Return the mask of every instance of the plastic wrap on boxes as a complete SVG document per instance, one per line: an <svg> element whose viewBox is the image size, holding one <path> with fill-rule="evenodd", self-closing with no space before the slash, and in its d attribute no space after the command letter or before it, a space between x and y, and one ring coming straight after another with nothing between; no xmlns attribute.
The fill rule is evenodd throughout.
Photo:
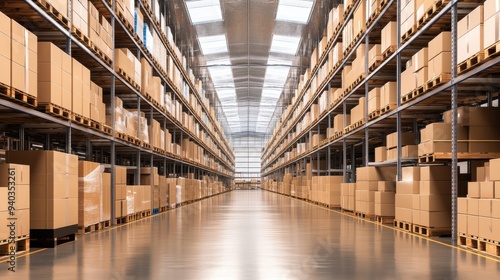
<svg viewBox="0 0 500 280"><path fill-rule="evenodd" d="M153 36L150 29L147 25L144 25L144 30L143 35L144 45L145 45L147 50L151 53L153 53L154 48L152 47L154 46L153 41Z"/></svg>
<svg viewBox="0 0 500 280"><path fill-rule="evenodd" d="M176 201L178 202L182 202L182 186L178 185L176 185Z"/></svg>
<svg viewBox="0 0 500 280"><path fill-rule="evenodd" d="M115 110L115 130L119 132L124 133L126 132L126 121L125 116L126 118L125 110L120 106L116 106L114 112Z"/></svg>
<svg viewBox="0 0 500 280"><path fill-rule="evenodd" d="M135 192L131 189L127 189L126 201L127 203L127 211L126 215L130 215L135 213L134 209L135 201Z"/></svg>
<svg viewBox="0 0 500 280"><path fill-rule="evenodd" d="M134 19L134 32L137 34L141 41L144 41L144 31L143 33L144 27L144 22L142 14L140 11L140 8L136 8L135 10Z"/></svg>
<svg viewBox="0 0 500 280"><path fill-rule="evenodd" d="M79 198L83 200L83 208L81 209L83 212L83 224L79 225L86 227L100 222L101 212L102 211L101 206L102 194L101 190L102 186L102 174L104 171L104 167L100 165L84 177L79 177L79 191L83 193L83 197Z"/></svg>

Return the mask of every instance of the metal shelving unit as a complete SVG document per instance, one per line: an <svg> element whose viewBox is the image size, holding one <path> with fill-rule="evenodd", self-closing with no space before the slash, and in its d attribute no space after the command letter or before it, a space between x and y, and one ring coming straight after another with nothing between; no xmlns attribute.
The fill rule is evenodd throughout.
<svg viewBox="0 0 500 280"><path fill-rule="evenodd" d="M161 69L156 66L152 58L131 33L114 12L116 8L116 1L90 0L110 23L112 28L113 52L110 64L97 55L71 31L71 18L68 25L50 15L37 1L26 0L22 1L4 3L0 10L15 20L26 26L37 35L40 41L51 41L92 71L91 80L104 89L111 103L106 105L114 108L115 95L123 99L124 106L145 112L149 123L154 119L160 122L161 127L172 131L172 142L181 144L185 138L189 138L204 149L214 167L197 162L176 154L156 151L146 146L133 144L115 137L115 123L114 114L111 114L111 132L100 131L72 121L47 114L36 109L24 106L5 99L0 99L1 112L9 121L3 125L9 138L20 140L19 149L47 149L53 146L55 142L63 143L65 152L78 154L80 158L105 164L111 169L111 186L115 185L114 165L125 165L133 167L138 175L140 167L157 166L161 175L176 174L182 176L192 172L197 179L207 175L215 177L229 185L234 177L234 154L224 136L222 129L212 116L192 83L169 42L162 40L169 55L173 57L189 87L190 91L200 105L214 131L206 124ZM114 48L126 47L135 52L139 59L143 57L149 62L157 76L160 76L167 92L172 92L174 99L181 102L184 111L192 115L208 138L212 139L217 149L210 146L186 127L170 113L156 106L114 70L115 66ZM115 222L114 203L111 203L111 222ZM111 200L115 201L115 188L111 187ZM141 1L137 1L142 10L146 10ZM139 176L135 176L136 184L140 184ZM150 22L153 22L148 13L144 13ZM159 27L152 23L159 32ZM39 143L34 146L30 143Z"/></svg>
<svg viewBox="0 0 500 280"><path fill-rule="evenodd" d="M452 155L449 164L452 168L452 240L457 241L456 219L457 215L456 203L458 194L458 173L457 169L459 158L457 151L457 107L463 105L476 105L487 102L491 104L491 94L477 95L470 89L479 83L498 89L498 82L481 78L494 76L500 62L500 57L495 57L483 62L474 68L458 76L456 59L457 49L457 22L483 1L445 1L439 4L435 14L406 41L402 43L400 27L401 18L399 5L400 1L393 0L388 2L370 23L354 45L344 56L338 67L331 70L295 119L292 117L306 91L310 88L312 79L319 73L320 69L327 61L329 55L323 55L312 71L311 77L297 97L291 111L278 124L278 130L269 140L262 154L262 178L281 178L285 172L292 173L300 165L315 159L326 159L328 167L323 173L332 173L343 174L346 182L355 182L355 166L397 166L397 180L401 180L401 166L418 164L417 159L402 159L401 134L406 130L417 132L422 125L441 119L441 114L447 110L452 110ZM415 98L403 103L401 88L401 73L404 68L404 62L442 31L452 31L452 78L427 91ZM360 96L366 97L366 109L368 105L368 91L388 81L396 81L397 106L388 112L370 120L366 111L364 124L339 135L323 141L312 147L311 132L324 133L327 128L331 128L331 118L337 114L346 114ZM341 85L341 70L352 62L356 49L365 44L365 78L344 95L340 101L331 106L304 130L299 132L295 128L301 119L318 100L320 94ZM397 49L370 72L368 68L368 52L370 43L380 43L380 31L385 24L396 19L397 25ZM390 132L398 132L397 159L379 163L370 163L370 156L374 147L381 144L385 135ZM356 1L351 9L346 15L338 30L326 47L325 54L329 53L337 42L341 42L341 31L362 1ZM285 153L290 152L299 143L309 142L311 146L307 151L283 162ZM274 152L288 139L288 135L295 132L296 136L285 144L278 152ZM332 160L337 166L332 167Z"/></svg>

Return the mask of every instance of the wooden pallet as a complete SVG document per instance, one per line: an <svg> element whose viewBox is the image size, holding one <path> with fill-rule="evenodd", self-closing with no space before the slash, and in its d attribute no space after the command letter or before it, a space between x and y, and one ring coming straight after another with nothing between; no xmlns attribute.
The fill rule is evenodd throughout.
<svg viewBox="0 0 500 280"><path fill-rule="evenodd" d="M392 45L394 46L389 46L382 54L383 60L385 60L396 51L397 47L398 46Z"/></svg>
<svg viewBox="0 0 500 280"><path fill-rule="evenodd" d="M354 215L356 214L353 210L345 209L344 209L342 207L341 212L348 215L356 216Z"/></svg>
<svg viewBox="0 0 500 280"><path fill-rule="evenodd" d="M451 228L441 228L427 227L413 224L412 231L413 233L429 237L439 237L450 236L451 234Z"/></svg>
<svg viewBox="0 0 500 280"><path fill-rule="evenodd" d="M126 27L130 34L134 34L135 35L134 28L131 23L128 22L126 18L121 11L120 11L117 6L115 13L124 26ZM138 36L136 36L138 40Z"/></svg>
<svg viewBox="0 0 500 280"><path fill-rule="evenodd" d="M395 104L389 104L383 107L381 107L380 111L380 115L383 115L395 109L398 106Z"/></svg>
<svg viewBox="0 0 500 280"><path fill-rule="evenodd" d="M419 29L423 27L430 19L449 3L449 0L438 0L434 2L432 6L428 8L426 12L424 13L420 19L417 19L417 29Z"/></svg>
<svg viewBox="0 0 500 280"><path fill-rule="evenodd" d="M110 66L112 65L112 61L111 58L106 55L98 46L93 43L91 43L90 48L92 52L100 58L107 64Z"/></svg>
<svg viewBox="0 0 500 280"><path fill-rule="evenodd" d="M401 36L401 43L403 43L407 41L416 33L417 29L417 27L415 23L410 30L409 30Z"/></svg>
<svg viewBox="0 0 500 280"><path fill-rule="evenodd" d="M101 131L106 134L111 135L112 135L112 128L105 124L101 124Z"/></svg>
<svg viewBox="0 0 500 280"><path fill-rule="evenodd" d="M469 235L459 234L457 244L461 246L477 251L491 255L496 257L500 257L500 243L495 241L493 242L487 241L483 239Z"/></svg>
<svg viewBox="0 0 500 280"><path fill-rule="evenodd" d="M362 74L356 78L353 83L344 90L344 96L350 92L364 80L365 76L365 74Z"/></svg>
<svg viewBox="0 0 500 280"><path fill-rule="evenodd" d="M405 96L401 97L401 103L405 103L425 93L425 84L421 86L404 95Z"/></svg>
<svg viewBox="0 0 500 280"><path fill-rule="evenodd" d="M118 70L118 74L119 74L133 87L138 90L140 90L140 86L134 81L134 79L127 74L123 69L119 68Z"/></svg>
<svg viewBox="0 0 500 280"><path fill-rule="evenodd" d="M356 212L356 217L367 220L371 221L375 221L375 217L377 217L373 214L368 214L361 212Z"/></svg>
<svg viewBox="0 0 500 280"><path fill-rule="evenodd" d="M71 31L72 35L89 47L92 48L92 44L93 45L90 39L87 35L83 34L82 30L74 26L72 26Z"/></svg>
<svg viewBox="0 0 500 280"><path fill-rule="evenodd" d="M394 218L396 217L390 216L376 216L376 222L382 224L394 224Z"/></svg>
<svg viewBox="0 0 500 280"><path fill-rule="evenodd" d="M376 59L370 66L369 64L369 68L368 68L370 72L372 72L381 65L381 64L383 60L382 58L380 59Z"/></svg>
<svg viewBox="0 0 500 280"><path fill-rule="evenodd" d="M82 235L84 234L91 233L96 231L101 230L110 226L110 221L108 220L109 221L105 221L90 225L82 227L79 226L78 229L78 234Z"/></svg>
<svg viewBox="0 0 500 280"><path fill-rule="evenodd" d="M45 0L36 0L36 3L44 9L51 17L55 19L61 23L66 27L69 28L70 24L70 22L68 18L62 14L57 10L48 2Z"/></svg>
<svg viewBox="0 0 500 280"><path fill-rule="evenodd" d="M12 87L10 90L10 97L15 101L21 104L36 108L37 106L37 98L29 94Z"/></svg>
<svg viewBox="0 0 500 280"><path fill-rule="evenodd" d="M352 2L351 4L345 7L344 6L344 11L343 18L347 18L347 17L352 9L354 5L353 4ZM355 2L354 0L353 2Z"/></svg>
<svg viewBox="0 0 500 280"><path fill-rule="evenodd" d="M461 74L470 70L479 65L484 59L484 53L482 52L480 52L469 58L463 62L457 65L457 74Z"/></svg>
<svg viewBox="0 0 500 280"><path fill-rule="evenodd" d="M484 52L485 60L491 58L492 58L500 54L500 41L498 41L498 42L486 48L485 48Z"/></svg>
<svg viewBox="0 0 500 280"><path fill-rule="evenodd" d="M397 228L405 231L412 232L413 228L412 229L412 224L404 221L394 220L393 225Z"/></svg>
<svg viewBox="0 0 500 280"><path fill-rule="evenodd" d="M422 155L418 157L418 162L421 163L432 163L441 160L450 160L452 159L452 155L451 153L447 153L441 152L443 153L435 153ZM457 153L457 158L460 159L470 159L468 160L475 159L489 159L500 158L500 153Z"/></svg>
<svg viewBox="0 0 500 280"><path fill-rule="evenodd" d="M50 115L51 115L69 120L73 119L72 118L72 114L71 111L54 104L48 103L46 104L39 104L38 108Z"/></svg>
<svg viewBox="0 0 500 280"><path fill-rule="evenodd" d="M435 88L440 85L445 83L451 80L451 74L449 73L441 73L441 74L435 77L428 80L425 84L425 92L426 92Z"/></svg>
<svg viewBox="0 0 500 280"><path fill-rule="evenodd" d="M159 208L160 214L161 212L165 212L170 209L169 208L168 206L164 206Z"/></svg>
<svg viewBox="0 0 500 280"><path fill-rule="evenodd" d="M9 241L13 241L8 239L0 241L0 255L8 255L11 251L12 247L15 247L15 252L29 251L30 249L30 239L29 235L24 235L20 236L17 236L14 241L15 245Z"/></svg>
<svg viewBox="0 0 500 280"><path fill-rule="evenodd" d="M78 123L82 125L90 127L90 122L91 122L89 118L84 117L78 114L73 113L72 116L72 121L76 123Z"/></svg>
<svg viewBox="0 0 500 280"><path fill-rule="evenodd" d="M380 115L380 110L376 110L376 111L370 113L368 117L369 120L371 120L379 117Z"/></svg>
<svg viewBox="0 0 500 280"><path fill-rule="evenodd" d="M150 150L152 149L151 145L145 142L142 142L141 145L143 148Z"/></svg>

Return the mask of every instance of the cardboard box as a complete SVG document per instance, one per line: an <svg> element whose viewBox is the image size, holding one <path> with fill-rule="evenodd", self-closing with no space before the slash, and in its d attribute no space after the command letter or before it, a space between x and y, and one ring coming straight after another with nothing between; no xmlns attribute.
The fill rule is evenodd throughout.
<svg viewBox="0 0 500 280"><path fill-rule="evenodd" d="M414 133L410 133L404 132L406 133L401 133L401 146L412 145L416 144L415 143L415 135ZM398 143L398 132L393 132L395 133L388 134L386 137L386 144L388 149L394 148L397 147Z"/></svg>
<svg viewBox="0 0 500 280"><path fill-rule="evenodd" d="M467 205L467 209L468 213L466 214L471 215L478 216L479 214L479 200L481 199L469 198L468 197Z"/></svg>
<svg viewBox="0 0 500 280"><path fill-rule="evenodd" d="M413 194L404 194L396 193L395 196L395 205L396 207L405 208L410 208L410 210L413 206Z"/></svg>
<svg viewBox="0 0 500 280"><path fill-rule="evenodd" d="M396 192L399 194L419 194L419 181L400 181L396 182Z"/></svg>
<svg viewBox="0 0 500 280"><path fill-rule="evenodd" d="M380 88L373 88L368 94L368 114L379 111L380 109Z"/></svg>
<svg viewBox="0 0 500 280"><path fill-rule="evenodd" d="M458 197L457 200L457 213L462 214L468 214L468 198L460 197Z"/></svg>
<svg viewBox="0 0 500 280"><path fill-rule="evenodd" d="M460 126L468 126L466 127L475 126L479 127L490 126L496 126L496 122L494 120L500 117L500 107L459 107L457 111L457 124ZM450 110L443 113L443 119L445 123L451 124L451 110Z"/></svg>
<svg viewBox="0 0 500 280"><path fill-rule="evenodd" d="M467 233L470 235L476 236L476 238L479 234L479 217L477 216L471 215L467 215Z"/></svg>
<svg viewBox="0 0 500 280"><path fill-rule="evenodd" d="M448 166L423 166L420 171L420 175L421 181L445 181L450 180L451 176L451 168Z"/></svg>
<svg viewBox="0 0 500 280"><path fill-rule="evenodd" d="M413 194L412 197L412 204L410 208L412 208L414 210L421 210L420 204L420 200L421 196L418 194Z"/></svg>
<svg viewBox="0 0 500 280"><path fill-rule="evenodd" d="M461 63L465 61L480 52L483 52L484 48L483 45L484 39L483 35L484 33L483 28L483 23L471 29L457 40L457 63Z"/></svg>
<svg viewBox="0 0 500 280"><path fill-rule="evenodd" d="M451 194L451 181L420 181L419 186L419 190L420 194L425 195L447 195Z"/></svg>
<svg viewBox="0 0 500 280"><path fill-rule="evenodd" d="M386 156L387 150L386 146L383 146L375 148L375 162L381 162L386 161Z"/></svg>
<svg viewBox="0 0 500 280"><path fill-rule="evenodd" d="M446 31L441 33L429 42L428 47L428 57L430 61L432 59L442 52L451 52L451 32Z"/></svg>
<svg viewBox="0 0 500 280"><path fill-rule="evenodd" d="M433 58L429 60L428 64L427 73L428 79L431 80L438 77L439 76L443 73L451 73L451 52L441 52Z"/></svg>
<svg viewBox="0 0 500 280"><path fill-rule="evenodd" d="M357 170L357 180L358 182L363 181L395 181L396 175L396 171L394 167L358 167Z"/></svg>
<svg viewBox="0 0 500 280"><path fill-rule="evenodd" d="M480 182L480 189L479 187L480 194L480 198L483 199L491 199L495 198L495 195L494 190L495 192L494 186L494 182Z"/></svg>
<svg viewBox="0 0 500 280"><path fill-rule="evenodd" d="M471 30L480 25L483 24L485 18L484 17L484 12L483 5L479 5L473 10L459 21L458 20L457 27L457 37L460 38L462 37Z"/></svg>
<svg viewBox="0 0 500 280"><path fill-rule="evenodd" d="M457 216L457 230L459 234L468 234L467 217L468 217L467 214L459 213Z"/></svg>
<svg viewBox="0 0 500 280"><path fill-rule="evenodd" d="M449 195L424 195L420 194L420 209L426 211L432 211L430 212L437 211L451 211L451 196Z"/></svg>
<svg viewBox="0 0 500 280"><path fill-rule="evenodd" d="M396 182L388 181L379 181L378 184L378 191L383 192L395 192L396 190Z"/></svg>
<svg viewBox="0 0 500 280"><path fill-rule="evenodd" d="M478 229L478 236L486 239L491 239L494 234L492 227L492 219L488 217L484 217L480 216L478 219L478 224L479 228Z"/></svg>
<svg viewBox="0 0 500 280"><path fill-rule="evenodd" d="M494 126L468 126L469 134L468 151L471 153L481 153L496 152L500 152L500 127Z"/></svg>
<svg viewBox="0 0 500 280"><path fill-rule="evenodd" d="M420 167L414 167L410 166L408 167L403 167L402 170L402 181L406 181L410 182L415 181L419 181L420 179Z"/></svg>
<svg viewBox="0 0 500 280"><path fill-rule="evenodd" d="M500 40L500 13L498 12L497 12L487 19L485 16L484 27L483 31L484 30L488 30L488 36L483 36L483 45L486 49L495 44ZM487 0L485 3L485 15L486 17L486 10L487 12L486 5ZM495 0L491 0L492 3Z"/></svg>
<svg viewBox="0 0 500 280"><path fill-rule="evenodd" d="M478 199L478 216L487 217L491 217L492 213L492 199Z"/></svg>
<svg viewBox="0 0 500 280"><path fill-rule="evenodd" d="M394 50L397 43L397 24L395 21L391 21L382 29L381 34L381 53L383 53L387 51L390 47L394 47Z"/></svg>
<svg viewBox="0 0 500 280"><path fill-rule="evenodd" d="M481 196L480 183L478 182L468 182L468 197L471 198L480 198Z"/></svg>
<svg viewBox="0 0 500 280"><path fill-rule="evenodd" d="M395 212L395 219L399 221L404 221L410 223L414 222L413 221L412 216L412 209L408 208L404 208L398 207L396 205Z"/></svg>
<svg viewBox="0 0 500 280"><path fill-rule="evenodd" d="M11 185L8 184L23 185L30 185L30 166L26 165L14 164L10 164L0 164L0 174L4 174L0 178L0 188L7 188Z"/></svg>
<svg viewBox="0 0 500 280"><path fill-rule="evenodd" d="M491 202L491 217L496 219L500 219L500 200L498 199L492 199Z"/></svg>
<svg viewBox="0 0 500 280"><path fill-rule="evenodd" d="M381 88L380 107L382 108L393 105L397 104L397 98L396 83L394 82L388 82Z"/></svg>
<svg viewBox="0 0 500 280"><path fill-rule="evenodd" d="M451 226L451 214L449 211L443 212L435 212L421 211L420 214L420 219L421 225L426 227L445 228L450 228Z"/></svg>

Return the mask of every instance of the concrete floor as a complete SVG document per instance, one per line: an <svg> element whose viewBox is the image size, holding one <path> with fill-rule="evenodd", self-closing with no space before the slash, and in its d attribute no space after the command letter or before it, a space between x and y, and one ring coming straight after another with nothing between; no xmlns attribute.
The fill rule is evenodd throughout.
<svg viewBox="0 0 500 280"><path fill-rule="evenodd" d="M32 250L32 254L17 259L17 273L9 272L5 262L0 263L0 279L216 279L498 279L500 272L500 262L496 259L482 256L337 213L304 202L268 192L267 191L234 191L127 225L79 237L77 241L52 249ZM448 243L450 239L437 239Z"/></svg>

